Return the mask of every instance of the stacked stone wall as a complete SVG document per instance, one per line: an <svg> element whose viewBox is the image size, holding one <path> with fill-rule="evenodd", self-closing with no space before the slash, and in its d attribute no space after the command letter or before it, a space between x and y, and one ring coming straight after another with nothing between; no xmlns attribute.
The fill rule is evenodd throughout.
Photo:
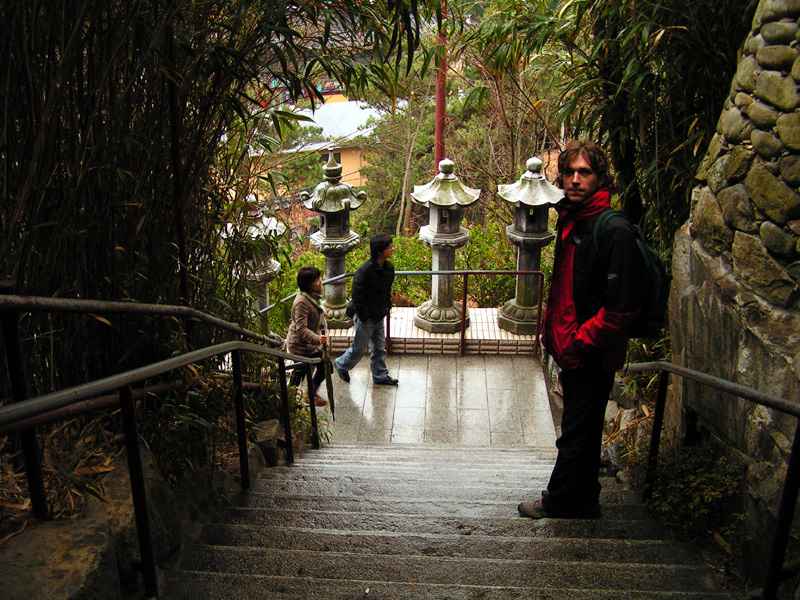
<svg viewBox="0 0 800 600"><path fill-rule="evenodd" d="M674 362L796 402L800 400L800 165L800 0L761 0L750 33L744 43L736 74L708 151L696 176L700 183L694 190L690 220L676 235L672 261L673 281L669 312ZM756 577L760 576L767 555L796 420L744 401L683 382L676 384L668 418L675 431L704 434L742 466L743 484L735 511L746 514L746 528L752 539L752 562Z"/></svg>

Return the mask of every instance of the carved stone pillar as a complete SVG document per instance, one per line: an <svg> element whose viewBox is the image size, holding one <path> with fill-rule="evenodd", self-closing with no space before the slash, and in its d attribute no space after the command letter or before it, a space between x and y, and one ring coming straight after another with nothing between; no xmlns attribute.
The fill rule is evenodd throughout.
<svg viewBox="0 0 800 600"><path fill-rule="evenodd" d="M456 249L466 244L469 238L469 230L460 225L465 207L477 201L481 190L465 187L454 174L454 163L447 158L439 162L440 173L428 184L414 187L411 197L415 202L427 207L430 211L429 224L420 229L419 236L421 241L432 248L432 270L454 270ZM452 333L460 331L462 308L460 303L453 302L453 275L432 275L432 299L420 306L415 317L415 326L433 333ZM465 327L469 324L468 315L465 315Z"/></svg>
<svg viewBox="0 0 800 600"><path fill-rule="evenodd" d="M301 196L305 206L320 214L320 229L309 237L312 246L326 257L324 279L329 279L345 273L345 257L360 241L360 236L350 229L350 211L359 208L366 198L366 191L355 192L354 186L341 182L342 168L334 159L331 153L327 164L323 167L324 181L317 185L313 193L303 192ZM352 320L346 316L346 280L325 285L325 298L322 304L327 313L327 322L330 329L346 329L352 326Z"/></svg>
<svg viewBox="0 0 800 600"><path fill-rule="evenodd" d="M542 161L535 157L527 159L527 170L516 183L498 185L498 196L516 206L514 223L506 228L507 237L517 248L517 270L538 271L540 267L541 255L541 248L550 243L555 237L554 231L548 227L548 217L549 207L554 205L564 197L563 191L549 183L541 173ZM538 325L538 288L536 275L517 275L516 296L504 304L498 311L498 326L517 335L530 335L536 332Z"/></svg>

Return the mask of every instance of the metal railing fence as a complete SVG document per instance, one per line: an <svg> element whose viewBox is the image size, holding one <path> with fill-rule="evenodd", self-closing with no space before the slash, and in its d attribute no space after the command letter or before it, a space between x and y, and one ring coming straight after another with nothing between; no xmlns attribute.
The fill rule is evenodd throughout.
<svg viewBox="0 0 800 600"><path fill-rule="evenodd" d="M421 276L444 275L459 276L463 277L462 292L462 305L460 329L459 355L463 355L465 347L466 323L468 292L468 281L470 276L483 275L501 276L506 275L537 275L538 290L537 299L537 314L542 316L542 301L544 281L543 272L536 270L413 270L411 271L395 271L395 276ZM266 307L259 312L265 315L278 304L283 304L294 299L297 293L288 296ZM324 280L323 285L334 283L353 277L354 273L346 273ZM389 314L385 321L387 353L391 351L391 331ZM540 337L540 329L541 317L536 321L536 334L535 339L537 344Z"/></svg>
<svg viewBox="0 0 800 600"><path fill-rule="evenodd" d="M790 576L796 574L797 568L784 563L794 513L800 488L800 405L789 402L782 398L694 370L667 362L649 362L625 365L626 373L659 372L659 382L646 471L644 499L648 500L652 494L657 471L658 453L660 444L670 373L753 402L779 412L799 419L795 431L780 503L763 585L760 596L761 600L776 600L780 582Z"/></svg>
<svg viewBox="0 0 800 600"><path fill-rule="evenodd" d="M12 391L11 403L0 407L0 435L20 434L24 461L34 515L44 521L48 516L39 449L34 429L48 418L64 420L76 415L71 409L77 407L83 414L118 406L121 410L125 443L140 553L138 568L142 572L146 595L157 598L156 568L146 497L145 481L139 443L139 430L136 416L133 386L180 368L209 358L230 355L234 394L234 408L242 490L250 490L250 481L242 370L242 352L250 352L266 355L278 361L281 406L280 410L286 445L286 460L290 463L294 461L287 379L287 371L303 365L320 363L322 359L297 356L273 347L282 343L278 338L259 334L188 307L32 297L8 295L9 288L5 284L0 292L0 317ZM189 317L270 345L265 346L243 341L232 341L214 345L91 382L36 397L30 398L19 334L19 314L28 312L107 313ZM311 415L312 441L315 448L320 447L314 399L309 402ZM313 398L311 369L306 369L309 397ZM107 396L99 402L86 402L114 391L117 397ZM294 363L287 367L286 360Z"/></svg>

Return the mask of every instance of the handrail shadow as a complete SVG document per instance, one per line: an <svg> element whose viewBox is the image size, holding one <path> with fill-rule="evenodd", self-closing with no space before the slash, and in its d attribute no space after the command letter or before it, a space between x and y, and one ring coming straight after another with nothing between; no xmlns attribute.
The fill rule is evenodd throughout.
<svg viewBox="0 0 800 600"><path fill-rule="evenodd" d="M796 574L797 566L793 563L784 565L785 556L800 485L800 406L773 395L665 361L633 364L626 365L623 370L628 373L636 373L657 371L660 376L646 471L644 499L648 500L652 496L654 482L657 472L658 454L664 417L669 380L671 374L679 376L756 403L771 409L799 419L793 440L770 553L767 564L765 580L759 596L762 600L776 600L780 582Z"/></svg>

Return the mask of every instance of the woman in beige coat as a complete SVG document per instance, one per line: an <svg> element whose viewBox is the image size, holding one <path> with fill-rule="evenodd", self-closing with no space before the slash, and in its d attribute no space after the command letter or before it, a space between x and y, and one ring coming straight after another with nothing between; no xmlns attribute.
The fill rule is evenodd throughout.
<svg viewBox="0 0 800 600"><path fill-rule="evenodd" d="M323 289L320 270L313 266L307 265L298 269L297 282L300 293L296 296L291 309L291 320L287 336L287 349L290 353L313 358L322 358L321 346L327 343L325 314L320 304ZM326 406L329 402L315 393L326 377L323 364L306 365L313 370L312 385L315 405L319 407ZM306 372L303 368L293 370L290 381L292 385L299 386Z"/></svg>

